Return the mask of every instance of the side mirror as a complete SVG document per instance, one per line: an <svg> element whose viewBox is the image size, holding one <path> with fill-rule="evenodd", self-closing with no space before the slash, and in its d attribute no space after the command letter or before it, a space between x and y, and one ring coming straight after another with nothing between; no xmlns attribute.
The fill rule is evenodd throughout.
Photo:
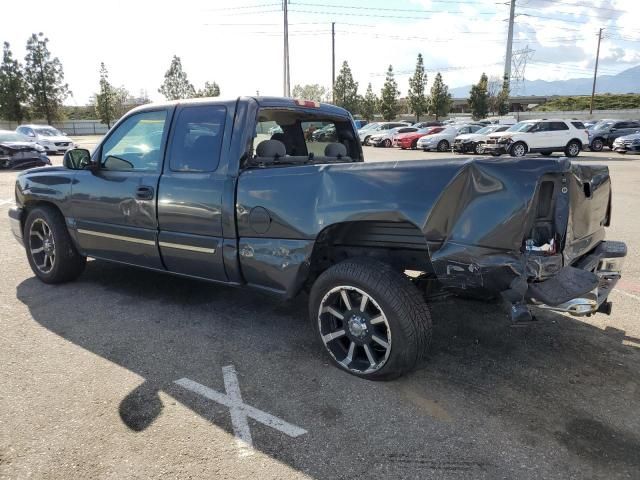
<svg viewBox="0 0 640 480"><path fill-rule="evenodd" d="M64 154L63 163L64 167L74 170L89 169L93 170L97 169L97 162L92 162L91 157L89 150L83 149L73 149L68 151Z"/></svg>

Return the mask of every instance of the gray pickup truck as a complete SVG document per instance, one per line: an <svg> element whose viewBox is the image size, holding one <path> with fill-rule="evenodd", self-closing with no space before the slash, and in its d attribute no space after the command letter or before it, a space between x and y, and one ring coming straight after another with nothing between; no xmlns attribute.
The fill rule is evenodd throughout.
<svg viewBox="0 0 640 480"><path fill-rule="evenodd" d="M267 290L288 299L303 291L309 292L309 315L320 342L336 366L360 377L378 380L394 378L411 369L427 351L431 335L430 294L446 292L502 301L514 323L530 322L537 308L582 315L611 311L608 295L619 278L626 251L624 243L603 240L611 215L611 185L607 167L575 165L566 159L459 159L366 163L352 118L347 111L334 106L282 98L240 98L232 100L204 99L143 106L130 112L111 129L92 154L79 148L66 153L62 167L37 168L20 173L15 186L16 205L9 213L14 235L23 244L33 273L45 283L72 281L82 274L87 256L218 283ZM333 133L320 139L312 133L322 128Z"/></svg>

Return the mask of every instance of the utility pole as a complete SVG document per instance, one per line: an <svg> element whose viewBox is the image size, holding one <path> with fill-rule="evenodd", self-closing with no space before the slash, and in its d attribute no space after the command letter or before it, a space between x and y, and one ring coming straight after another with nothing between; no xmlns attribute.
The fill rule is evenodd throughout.
<svg viewBox="0 0 640 480"><path fill-rule="evenodd" d="M514 24L515 12L516 0L510 0L510 11L508 31L508 37L507 42L505 59L504 76L507 86L509 86L511 75L512 54L513 36Z"/></svg>
<svg viewBox="0 0 640 480"><path fill-rule="evenodd" d="M334 92L335 82L335 22L332 22L332 98L334 105L335 103L335 96Z"/></svg>
<svg viewBox="0 0 640 480"><path fill-rule="evenodd" d="M283 77L284 89L284 97L290 97L290 81L289 58L288 31L288 4L289 0L283 0L284 22L284 56L283 63L284 73Z"/></svg>
<svg viewBox="0 0 640 480"><path fill-rule="evenodd" d="M593 81L591 98L590 105L590 115L592 115L593 111L595 91L596 85L597 74L599 58L600 45L601 43L603 28L599 28L598 39L596 58L595 64Z"/></svg>

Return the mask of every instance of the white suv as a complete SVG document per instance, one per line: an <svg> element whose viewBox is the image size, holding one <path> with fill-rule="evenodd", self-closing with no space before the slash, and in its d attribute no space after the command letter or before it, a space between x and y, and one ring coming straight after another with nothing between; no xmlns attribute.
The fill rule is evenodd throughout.
<svg viewBox="0 0 640 480"><path fill-rule="evenodd" d="M503 132L490 134L484 146L484 151L495 156L507 153L515 157L522 157L528 153L540 153L544 155L549 155L554 152L562 152L568 157L575 157L579 154L583 147L588 145L588 134L582 122L574 120L552 119L540 119L520 122Z"/></svg>
<svg viewBox="0 0 640 480"><path fill-rule="evenodd" d="M74 144L71 138L68 137L63 133L53 127L46 125L21 125L16 130L16 132L28 136L31 140L44 148L48 154L54 154L59 153L64 154L66 151L74 148Z"/></svg>

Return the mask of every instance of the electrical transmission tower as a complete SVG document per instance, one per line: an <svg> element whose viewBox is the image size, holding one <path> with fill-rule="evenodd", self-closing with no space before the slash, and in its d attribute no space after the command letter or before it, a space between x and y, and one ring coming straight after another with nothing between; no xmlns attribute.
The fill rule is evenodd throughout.
<svg viewBox="0 0 640 480"><path fill-rule="evenodd" d="M530 49L528 45L523 49L512 52L512 70L510 80L510 95L513 96L525 94L525 73L527 62L532 59L535 50Z"/></svg>

